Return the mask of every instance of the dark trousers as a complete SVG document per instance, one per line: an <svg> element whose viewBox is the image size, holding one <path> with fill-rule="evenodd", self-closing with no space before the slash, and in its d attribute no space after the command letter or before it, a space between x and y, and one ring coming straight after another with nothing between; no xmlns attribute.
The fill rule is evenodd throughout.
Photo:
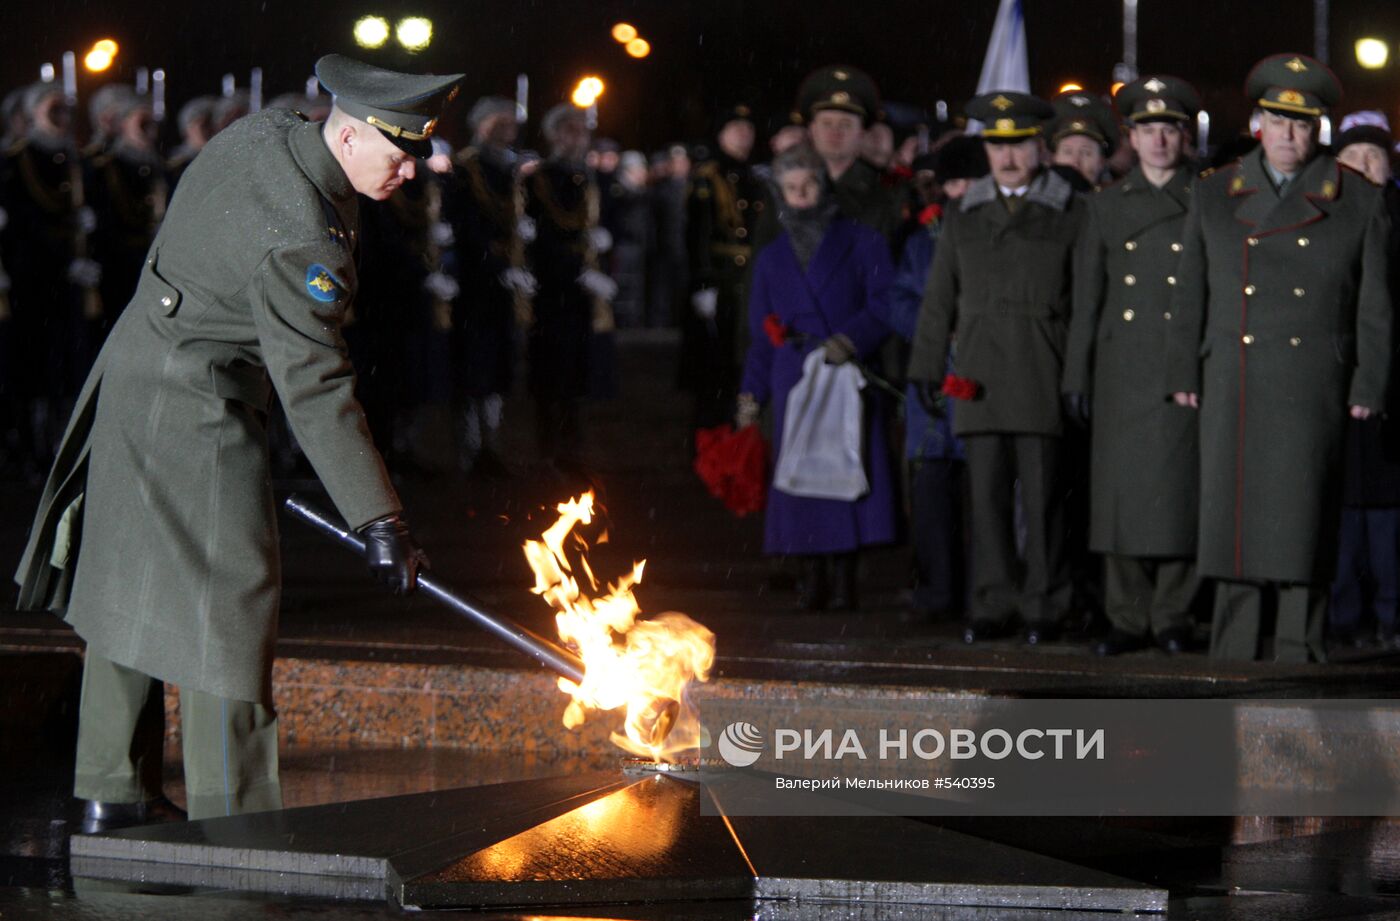
<svg viewBox="0 0 1400 921"><path fill-rule="evenodd" d="M913 607L920 612L937 617L960 614L964 609L964 593L966 581L962 495L966 481L964 461L947 459L925 459L912 462L910 474L911 521L910 532L915 572Z"/></svg>
<svg viewBox="0 0 1400 921"><path fill-rule="evenodd" d="M1106 554L1104 558L1106 613L1114 628L1122 632L1138 636L1158 634L1167 629L1192 627L1192 605L1200 585L1193 559L1163 558L1145 558Z"/></svg>
<svg viewBox="0 0 1400 921"><path fill-rule="evenodd" d="M1284 663L1326 662L1323 634L1329 595L1325 587L1308 584L1251 583L1220 579L1216 587L1209 656L1214 659L1251 661L1259 658L1261 635L1267 607L1273 607L1276 613L1273 662Z"/></svg>
<svg viewBox="0 0 1400 921"><path fill-rule="evenodd" d="M1374 612L1375 621L1383 633L1394 635L1397 625L1397 612L1400 608L1400 558L1400 508L1361 508L1343 507L1342 512L1336 577L1332 587L1329 626L1336 631L1351 633L1367 628L1370 622L1369 613Z"/></svg>
<svg viewBox="0 0 1400 921"><path fill-rule="evenodd" d="M1036 435L982 434L963 437L970 488L973 587L969 613L973 621L1002 624L1018 613L1026 625L1057 624L1069 606L1071 588L1066 563L1062 504L1059 492L1059 444L1056 438ZM1026 536L1023 554L1018 557L1016 531L1017 482Z"/></svg>

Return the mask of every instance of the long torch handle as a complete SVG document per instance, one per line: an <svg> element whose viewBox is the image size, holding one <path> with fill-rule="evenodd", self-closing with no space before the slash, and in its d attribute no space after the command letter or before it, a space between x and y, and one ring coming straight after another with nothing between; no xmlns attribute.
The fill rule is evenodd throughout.
<svg viewBox="0 0 1400 921"><path fill-rule="evenodd" d="M502 616L488 612L462 597L429 575L420 574L418 578L419 590L443 603L448 607L576 684L583 682L585 667L580 659L551 641ZM349 549L363 555L366 546L360 537L333 518L294 494L285 499L284 507L293 515Z"/></svg>

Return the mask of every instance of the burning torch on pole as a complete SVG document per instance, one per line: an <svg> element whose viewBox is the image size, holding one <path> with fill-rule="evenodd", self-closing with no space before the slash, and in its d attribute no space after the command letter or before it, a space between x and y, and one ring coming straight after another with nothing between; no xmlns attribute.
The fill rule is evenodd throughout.
<svg viewBox="0 0 1400 921"><path fill-rule="evenodd" d="M585 662L570 651L503 616L488 611L449 588L431 575L420 574L418 580L419 590L554 671L574 687L584 686L587 678ZM681 703L670 696L651 696L634 719L629 720L629 729L637 730L642 746L661 750L674 728L681 711ZM294 516L359 555L365 553L365 542L359 535L295 494L285 500L284 507Z"/></svg>

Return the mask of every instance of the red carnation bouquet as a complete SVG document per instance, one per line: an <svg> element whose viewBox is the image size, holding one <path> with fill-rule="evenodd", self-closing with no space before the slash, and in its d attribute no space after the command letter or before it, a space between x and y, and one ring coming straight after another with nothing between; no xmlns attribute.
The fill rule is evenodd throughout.
<svg viewBox="0 0 1400 921"><path fill-rule="evenodd" d="M949 373L944 379L941 392L952 399L965 400L974 400L980 392L980 385L974 380Z"/></svg>
<svg viewBox="0 0 1400 921"><path fill-rule="evenodd" d="M785 344L789 334L786 326L775 313L768 313L763 320L763 329L768 339L775 348L779 348Z"/></svg>
<svg viewBox="0 0 1400 921"><path fill-rule="evenodd" d="M741 517L761 511L765 507L769 458L769 449L757 425L749 425L737 431L728 423L712 428L701 429L696 432L696 453L693 466L710 493L721 501L736 516Z"/></svg>
<svg viewBox="0 0 1400 921"><path fill-rule="evenodd" d="M942 206L936 202L928 205L921 210L918 215L918 221L922 226L927 226L939 220L942 215Z"/></svg>

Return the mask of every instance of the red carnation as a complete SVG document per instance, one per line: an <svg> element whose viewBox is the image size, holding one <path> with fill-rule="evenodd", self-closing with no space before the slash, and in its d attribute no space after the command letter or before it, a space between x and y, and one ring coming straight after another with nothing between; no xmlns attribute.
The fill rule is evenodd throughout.
<svg viewBox="0 0 1400 921"><path fill-rule="evenodd" d="M788 330L775 313L770 313L764 317L763 330L774 347L780 347L784 345L788 337Z"/></svg>
<svg viewBox="0 0 1400 921"><path fill-rule="evenodd" d="M942 387L942 393L951 398L961 400L971 400L976 398L980 389L979 383L971 379L951 374L945 376Z"/></svg>
<svg viewBox="0 0 1400 921"><path fill-rule="evenodd" d="M942 206L936 202L928 205L919 212L918 219L920 224L926 226L940 219L942 214Z"/></svg>

